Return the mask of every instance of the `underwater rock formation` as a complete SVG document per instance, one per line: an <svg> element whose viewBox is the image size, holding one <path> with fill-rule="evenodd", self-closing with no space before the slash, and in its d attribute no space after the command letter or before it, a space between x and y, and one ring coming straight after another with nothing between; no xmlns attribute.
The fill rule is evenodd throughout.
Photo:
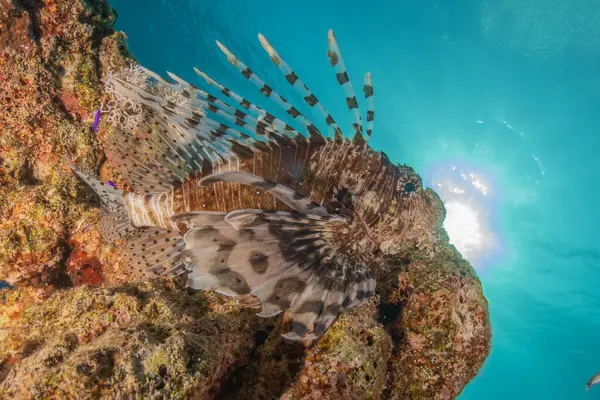
<svg viewBox="0 0 600 400"><path fill-rule="evenodd" d="M65 287L71 284L67 271L67 260L73 247L69 242L75 231L88 230L94 217L88 206L81 201L86 198L77 181L63 165L60 157L67 153L75 154L87 165L92 167L100 163L102 156L94 133L87 121L92 111L100 105L101 87L99 77L100 71L125 62L122 53L125 49L122 34L113 33L112 27L116 16L106 2L22 1L0 0L0 104L3 110L0 116L0 263L0 277L27 285ZM76 261L71 260L68 273L75 273Z"/></svg>
<svg viewBox="0 0 600 400"><path fill-rule="evenodd" d="M385 326L397 345L388 365L386 399L447 399L457 397L470 379L476 374L489 353L491 332L488 319L487 303L482 293L479 281L472 268L453 247L446 244L440 253L431 259L414 252L397 276L397 282L382 306L389 309L401 307L401 314Z"/></svg>
<svg viewBox="0 0 600 400"><path fill-rule="evenodd" d="M123 182L105 159L91 123L103 96L100 78L110 71L128 64L130 59L122 33L113 32L116 15L105 0L0 1L0 102L4 111L0 118L0 278L15 284L15 290L0 290L0 397L14 398L82 396L111 398L134 395L213 398L354 399L448 399L456 397L478 371L489 352L491 332L486 301L474 270L450 244L441 226L445 212L432 203L420 205L419 212L430 213L441 227L432 237L414 238L414 242L383 244L382 252L394 255L395 264L373 266L378 279L377 295L362 307L344 313L313 347L283 341L280 334L290 331L291 315L266 319L258 318L253 308L217 294L188 291L179 279L129 285L119 266L117 249L100 243L97 208L90 190L80 183L62 163L63 154L75 155L79 164L96 170L103 180Z"/></svg>
<svg viewBox="0 0 600 400"><path fill-rule="evenodd" d="M254 317L253 310L225 302L219 296L201 293L189 294L178 289L173 281L143 285L88 289L82 287L58 292L40 306L24 310L16 323L3 321L5 331L1 331L0 368L0 398L79 398L84 392L87 396L112 398L135 393L143 395L164 394L172 398L186 398L192 394L205 395L217 389L223 374L234 364L244 357L253 343L253 333L268 321Z"/></svg>

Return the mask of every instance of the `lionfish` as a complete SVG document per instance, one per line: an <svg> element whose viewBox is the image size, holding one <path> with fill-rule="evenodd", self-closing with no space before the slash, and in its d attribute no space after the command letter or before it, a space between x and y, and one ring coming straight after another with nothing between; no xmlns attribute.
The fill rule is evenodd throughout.
<svg viewBox="0 0 600 400"><path fill-rule="evenodd" d="M103 107L103 117L112 130L104 147L107 155L134 191L124 192L104 183L73 166L76 173L99 194L102 206L101 233L107 242L125 238L124 264L133 278L143 280L187 274L187 286L197 289L212 290L228 296L253 295L261 301L260 317L271 317L291 308L294 330L282 336L291 340L313 340L321 336L344 310L363 305L374 293L376 282L371 265L385 265L388 251L401 241L414 240L435 229L439 218L418 205L441 201L433 191L423 189L422 180L411 167L392 164L384 153L373 150L368 144L374 125L374 93L370 73L365 75L363 92L367 104L365 133L357 99L332 30L328 35L328 57L346 97L347 108L353 113L353 139L347 138L330 113L264 37L259 35L260 43L293 88L323 118L329 132L323 134L312 121L266 83L220 42L216 43L232 65L265 96L282 108L293 126L195 69L218 98L168 72L171 82L136 63L104 80L110 99Z"/></svg>

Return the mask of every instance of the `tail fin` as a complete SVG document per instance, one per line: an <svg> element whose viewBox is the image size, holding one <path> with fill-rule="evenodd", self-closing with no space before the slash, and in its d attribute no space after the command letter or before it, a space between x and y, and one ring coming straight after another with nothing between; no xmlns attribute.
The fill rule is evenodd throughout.
<svg viewBox="0 0 600 400"><path fill-rule="evenodd" d="M114 241L133 231L125 205L123 200L124 192L100 181L94 177L88 172L86 172L72 164L68 165L75 173L82 180L93 189L100 199L102 207L102 212L100 228L101 235L106 242Z"/></svg>

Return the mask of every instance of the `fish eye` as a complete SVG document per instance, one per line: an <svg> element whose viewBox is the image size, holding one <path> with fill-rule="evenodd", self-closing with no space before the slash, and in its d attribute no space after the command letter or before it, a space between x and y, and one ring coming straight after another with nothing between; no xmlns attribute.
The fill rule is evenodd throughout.
<svg viewBox="0 0 600 400"><path fill-rule="evenodd" d="M409 194L415 192L416 190L416 186L414 183L410 182L409 182L404 185L404 189L405 193Z"/></svg>

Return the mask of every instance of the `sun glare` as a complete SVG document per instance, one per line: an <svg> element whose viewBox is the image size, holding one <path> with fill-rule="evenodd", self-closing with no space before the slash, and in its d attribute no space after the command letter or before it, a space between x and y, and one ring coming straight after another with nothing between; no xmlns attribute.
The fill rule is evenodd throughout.
<svg viewBox="0 0 600 400"><path fill-rule="evenodd" d="M466 204L455 201L445 203L447 214L444 226L449 236L451 242L460 252L466 256L475 251L482 245L482 234L477 213Z"/></svg>
<svg viewBox="0 0 600 400"><path fill-rule="evenodd" d="M485 265L497 264L501 253L501 242L493 222L497 217L499 198L497 187L493 185L494 181L489 175L476 168L458 163L432 166L428 174L427 183L433 187L444 202L446 210L446 217L443 225L448 234L450 242L455 246L465 259L469 260L478 271L485 269Z"/></svg>

